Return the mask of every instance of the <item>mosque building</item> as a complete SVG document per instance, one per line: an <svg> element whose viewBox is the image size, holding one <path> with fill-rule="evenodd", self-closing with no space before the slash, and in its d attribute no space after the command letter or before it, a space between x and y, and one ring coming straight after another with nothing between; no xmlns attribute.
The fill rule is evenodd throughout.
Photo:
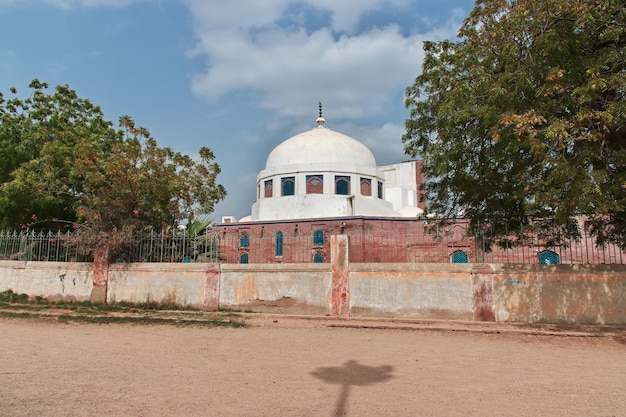
<svg viewBox="0 0 626 417"><path fill-rule="evenodd" d="M374 154L356 139L327 128L320 109L316 127L283 141L268 156L265 167L257 176L256 201L252 206L250 215L238 220L226 215L216 227L220 234L220 252L225 262L234 263L315 262L327 262L330 234L349 234L353 245L361 241L362 251L351 257L356 262L376 262L376 250L384 250L398 253L398 260L406 259L406 233L413 233L417 225L416 219L425 212L425 204L420 193L424 178L421 172L421 161L414 160L378 167ZM385 243L382 249L378 243L363 248L365 236L375 236ZM421 227L418 233L425 234Z"/></svg>
<svg viewBox="0 0 626 417"><path fill-rule="evenodd" d="M268 156L265 168L257 175L257 199L253 206L251 215L240 220L240 222L275 221L301 219L363 216L384 217L416 217L423 212L423 203L419 203L419 188L423 179L419 170L420 161L412 161L386 166L377 166L375 157L368 148L355 139L325 127L325 121L320 112L316 128L296 135L278 145Z"/></svg>

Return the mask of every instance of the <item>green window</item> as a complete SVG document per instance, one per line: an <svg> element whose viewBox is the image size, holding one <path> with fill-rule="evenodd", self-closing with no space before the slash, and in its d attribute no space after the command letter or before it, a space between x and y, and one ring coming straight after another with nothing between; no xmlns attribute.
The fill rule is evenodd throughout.
<svg viewBox="0 0 626 417"><path fill-rule="evenodd" d="M320 229L314 231L313 236L313 242L314 246L318 247L320 246L324 246L324 231Z"/></svg>
<svg viewBox="0 0 626 417"><path fill-rule="evenodd" d="M468 258L467 254L462 251L456 251L452 254L451 258L451 262L454 263L468 263Z"/></svg>
<svg viewBox="0 0 626 417"><path fill-rule="evenodd" d="M344 176L336 176L335 179L335 194L340 195L349 195L350 193L350 177Z"/></svg>
<svg viewBox="0 0 626 417"><path fill-rule="evenodd" d="M283 196L291 196L295 194L295 177L286 177L281 179L281 183L282 193Z"/></svg>
<svg viewBox="0 0 626 417"><path fill-rule="evenodd" d="M275 250L275 256L283 256L283 233L279 231L279 232L276 233L275 238L276 247Z"/></svg>
<svg viewBox="0 0 626 417"><path fill-rule="evenodd" d="M542 251L544 252L539 253L539 263L542 264L558 264L560 263L560 259L558 254L554 252L549 250Z"/></svg>

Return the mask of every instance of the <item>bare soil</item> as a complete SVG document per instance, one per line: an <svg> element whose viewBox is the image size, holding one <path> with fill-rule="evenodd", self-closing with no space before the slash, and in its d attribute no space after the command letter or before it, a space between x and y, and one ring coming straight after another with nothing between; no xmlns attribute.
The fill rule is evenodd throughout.
<svg viewBox="0 0 626 417"><path fill-rule="evenodd" d="M0 319L0 416L419 416L626 416L626 337L620 332L600 337L579 337L522 332L507 327L469 327L447 324L445 330L394 323L297 319L279 316L250 316L248 328L202 328L163 326L78 324L26 319Z"/></svg>

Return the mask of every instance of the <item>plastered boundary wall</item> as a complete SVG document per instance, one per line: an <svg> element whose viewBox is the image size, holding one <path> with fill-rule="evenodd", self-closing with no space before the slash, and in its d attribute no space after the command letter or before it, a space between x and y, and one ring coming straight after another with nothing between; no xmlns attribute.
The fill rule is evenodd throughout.
<svg viewBox="0 0 626 417"><path fill-rule="evenodd" d="M89 300L93 286L93 264L87 263L41 262L0 261L0 291L11 290L16 293L43 297L53 301L63 300L78 301Z"/></svg>
<svg viewBox="0 0 626 417"><path fill-rule="evenodd" d="M493 303L496 321L507 322L528 322L599 324L626 324L626 265L512 265L499 264L490 266L493 285Z"/></svg>
<svg viewBox="0 0 626 417"><path fill-rule="evenodd" d="M626 265L577 265L413 264L339 264L268 264L264 265L212 264L149 264L111 265L108 270L107 302L172 302L212 310L219 308L284 314L327 315L362 317L401 317L427 319L445 319L535 323L626 324ZM0 291L8 290L52 299L89 300L93 286L93 264L0 261Z"/></svg>

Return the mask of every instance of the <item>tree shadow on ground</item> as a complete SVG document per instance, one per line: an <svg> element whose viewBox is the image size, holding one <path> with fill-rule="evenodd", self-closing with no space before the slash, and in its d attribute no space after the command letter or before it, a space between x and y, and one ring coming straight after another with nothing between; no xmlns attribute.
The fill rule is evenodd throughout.
<svg viewBox="0 0 626 417"><path fill-rule="evenodd" d="M385 365L377 367L363 365L354 360L350 360L345 362L343 366L333 367L320 367L309 373L327 384L336 384L341 385L341 391L335 407L334 417L347 416L347 402L349 395L351 386L365 386L374 384L384 382L392 378L393 367L389 365Z"/></svg>

